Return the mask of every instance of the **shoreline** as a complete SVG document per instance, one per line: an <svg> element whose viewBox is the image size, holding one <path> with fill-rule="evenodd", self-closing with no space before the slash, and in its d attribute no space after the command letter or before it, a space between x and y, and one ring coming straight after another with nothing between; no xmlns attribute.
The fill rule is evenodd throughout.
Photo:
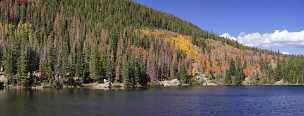
<svg viewBox="0 0 304 116"><path fill-rule="evenodd" d="M98 88L94 86L87 86L90 85L96 85L96 83L89 83L84 86L72 87L65 86L62 88L58 88L46 86L36 86L27 88L22 86L12 86L0 88L0 90L38 90L55 89L81 89L98 90L103 90L110 91L121 90L125 91L130 90L147 89L162 88L180 88L197 87L205 88L212 87L248 87L261 86L265 86L282 87L299 87L303 86L304 88L304 85L298 84L287 84L281 85L269 84L265 84L247 85L189 85L171 86L166 86L168 87L162 86L154 86L142 87L128 88L120 87L102 88Z"/></svg>

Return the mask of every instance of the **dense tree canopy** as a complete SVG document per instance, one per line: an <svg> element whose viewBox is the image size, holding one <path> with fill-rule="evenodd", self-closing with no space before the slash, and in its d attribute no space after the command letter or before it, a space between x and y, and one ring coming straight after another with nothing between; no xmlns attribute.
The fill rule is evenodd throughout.
<svg viewBox="0 0 304 116"><path fill-rule="evenodd" d="M282 55L278 53L244 46L234 41L219 37L216 35L202 30L196 26L171 15L166 14L143 6L128 0L2 0L0 3L0 51L1 65L4 69L5 74L10 80L11 84L16 84L21 85L30 83L35 77L35 73L40 72L42 75L35 79L41 82L56 85L68 84L69 80L79 80L83 83L94 82L101 82L105 79L115 82L125 83L129 87L147 86L149 82L157 80L164 80L176 78L180 80L184 83L191 83L195 75L193 72L206 74L210 79L229 84L240 84L247 78L253 79L258 83L272 83L276 81L283 80L290 83L303 84L304 72L304 61L302 56L290 56Z"/></svg>

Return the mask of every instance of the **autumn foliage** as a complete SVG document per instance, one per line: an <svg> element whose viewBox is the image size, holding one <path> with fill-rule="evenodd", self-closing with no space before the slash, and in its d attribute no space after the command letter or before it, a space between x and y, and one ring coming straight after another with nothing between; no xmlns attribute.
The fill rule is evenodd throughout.
<svg viewBox="0 0 304 116"><path fill-rule="evenodd" d="M152 80L157 81L172 79L178 79L185 83L190 84L194 77L200 74L204 74L209 78L218 81L228 80L229 85L238 75L238 85L245 77L257 77L257 80L266 80L276 81L288 77L295 77L288 79L293 82L304 83L301 59L302 57L285 56L276 52L243 46L237 42L222 38L215 34L202 30L196 26L173 16L160 12L154 10L135 3L131 0L0 0L0 62L5 74L11 77L15 77L16 73L24 79L24 74L40 71L43 78L52 83L60 82L76 77L85 81L90 80L101 82L105 79L115 82L122 82L129 86L147 86L147 83Z"/></svg>
<svg viewBox="0 0 304 116"><path fill-rule="evenodd" d="M139 55L143 57L144 59L148 59L150 56L148 52L144 49L140 47L137 47L133 45L129 45L128 47L128 51L133 54Z"/></svg>
<svg viewBox="0 0 304 116"><path fill-rule="evenodd" d="M254 73L258 71L260 71L261 66L258 64L254 64L254 65L246 67L243 71L245 75L245 77L253 77Z"/></svg>

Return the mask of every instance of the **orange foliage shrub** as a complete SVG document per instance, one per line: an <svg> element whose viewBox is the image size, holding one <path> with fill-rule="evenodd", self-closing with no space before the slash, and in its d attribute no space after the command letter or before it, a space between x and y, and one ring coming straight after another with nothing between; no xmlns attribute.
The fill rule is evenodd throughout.
<svg viewBox="0 0 304 116"><path fill-rule="evenodd" d="M255 64L251 66L249 66L244 69L243 70L245 77L252 77L253 76L255 72L260 71L261 66L259 64Z"/></svg>
<svg viewBox="0 0 304 116"><path fill-rule="evenodd" d="M227 64L225 64L221 66L221 72L226 72L224 71L228 70L229 65Z"/></svg>
<svg viewBox="0 0 304 116"><path fill-rule="evenodd" d="M243 70L245 77L252 77L253 75L253 69L250 67L248 67Z"/></svg>
<svg viewBox="0 0 304 116"><path fill-rule="evenodd" d="M217 73L221 72L221 67L217 66L213 66L212 68L211 66L211 71L209 71L213 73Z"/></svg>
<svg viewBox="0 0 304 116"><path fill-rule="evenodd" d="M131 45L128 46L128 51L134 54L140 55L143 56L144 59L147 59L151 56L149 54L145 49Z"/></svg>

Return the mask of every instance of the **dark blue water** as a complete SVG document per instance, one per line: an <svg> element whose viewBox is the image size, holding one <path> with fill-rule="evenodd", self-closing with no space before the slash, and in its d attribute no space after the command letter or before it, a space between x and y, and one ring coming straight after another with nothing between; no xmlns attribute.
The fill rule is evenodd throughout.
<svg viewBox="0 0 304 116"><path fill-rule="evenodd" d="M198 88L186 88L154 89L130 91L108 91L96 90L76 89L54 90L26 91L0 91L0 116L304 116L304 87L271 87L261 86L259 87L220 87Z"/></svg>

